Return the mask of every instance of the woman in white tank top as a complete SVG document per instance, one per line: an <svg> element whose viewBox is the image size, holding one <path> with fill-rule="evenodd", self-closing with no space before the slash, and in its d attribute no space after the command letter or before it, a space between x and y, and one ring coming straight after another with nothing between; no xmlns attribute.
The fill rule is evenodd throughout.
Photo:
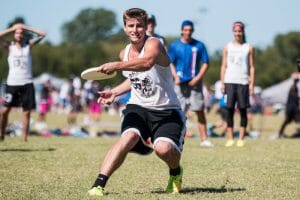
<svg viewBox="0 0 300 200"><path fill-rule="evenodd" d="M223 93L226 97L227 103L227 109L228 113L227 118L227 126L228 140L225 146L229 147L233 146L234 142L233 137L233 117L236 103L240 111L241 119L239 135L239 139L236 146L240 147L244 146L244 136L246 131L247 123L247 107L249 107L249 95L253 95L254 81L254 74L255 70L254 63L254 48L250 44L246 43L246 39L245 35L244 24L241 22L235 22L232 28L234 37L234 41L227 44L223 50L221 70L220 77L222 85L221 88Z"/></svg>
<svg viewBox="0 0 300 200"><path fill-rule="evenodd" d="M9 70L7 80L7 84L5 88L5 100L4 105L1 112L2 117L0 121L0 140L4 140L4 134L8 119L8 116L10 112L12 107L22 107L23 111L22 116L23 127L22 134L22 140L27 142L27 138L29 131L29 126L30 116L31 110L35 108L35 98L32 75L32 70L31 47L45 37L45 33L35 28L29 27L22 24L16 24L11 27L7 29L0 32L0 45L8 50L8 58ZM7 41L1 38L3 36L8 34L13 32L14 41L12 42ZM34 35L32 39L28 40L26 39L24 33L27 31L31 32Z"/></svg>

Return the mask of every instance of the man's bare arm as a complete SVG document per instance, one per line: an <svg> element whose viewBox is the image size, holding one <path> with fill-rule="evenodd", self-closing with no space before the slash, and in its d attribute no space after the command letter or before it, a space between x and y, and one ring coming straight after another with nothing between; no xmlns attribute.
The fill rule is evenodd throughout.
<svg viewBox="0 0 300 200"><path fill-rule="evenodd" d="M152 39L148 41L147 41L145 45L145 51L144 56L140 58L138 57L125 62L122 61L114 62L107 63L103 65L99 66L99 71L103 72L104 73L111 73L115 71L127 70L128 71L146 71L150 69L153 65L157 63L163 66L169 66L170 63L167 55L162 54L162 48L163 48L159 40L157 39Z"/></svg>

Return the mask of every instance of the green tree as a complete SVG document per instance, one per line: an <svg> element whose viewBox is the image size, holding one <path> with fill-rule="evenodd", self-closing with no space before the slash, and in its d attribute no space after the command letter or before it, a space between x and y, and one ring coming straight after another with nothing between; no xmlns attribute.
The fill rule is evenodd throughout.
<svg viewBox="0 0 300 200"><path fill-rule="evenodd" d="M290 77L291 73L296 72L296 59L300 57L300 32L290 32L286 34L277 35L274 41L274 44L264 50L257 50L255 61L256 61L256 83L262 87L266 87L274 84L286 79Z"/></svg>
<svg viewBox="0 0 300 200"><path fill-rule="evenodd" d="M116 25L116 18L115 14L111 11L107 10L103 8L95 9L88 8L83 10L71 21L64 24L62 28L64 42L68 43L77 44L82 44L80 45L96 42L105 39L112 34L113 30Z"/></svg>

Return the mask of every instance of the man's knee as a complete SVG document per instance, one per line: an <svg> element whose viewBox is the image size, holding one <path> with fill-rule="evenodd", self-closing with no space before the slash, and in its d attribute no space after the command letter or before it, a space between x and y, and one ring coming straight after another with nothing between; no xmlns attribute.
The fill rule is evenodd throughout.
<svg viewBox="0 0 300 200"><path fill-rule="evenodd" d="M128 132L126 133L121 137L120 141L123 145L128 146L133 146L138 142L140 138L139 135L134 132Z"/></svg>
<svg viewBox="0 0 300 200"><path fill-rule="evenodd" d="M163 156L169 154L172 149L173 149L172 145L168 142L163 141L159 141L155 144L154 149L157 155Z"/></svg>

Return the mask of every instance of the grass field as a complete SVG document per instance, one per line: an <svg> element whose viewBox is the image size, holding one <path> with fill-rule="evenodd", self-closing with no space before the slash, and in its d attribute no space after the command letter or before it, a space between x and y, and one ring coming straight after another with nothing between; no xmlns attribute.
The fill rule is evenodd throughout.
<svg viewBox="0 0 300 200"><path fill-rule="evenodd" d="M186 139L182 159L182 164L184 168L183 193L176 195L170 195L163 193L168 179L168 172L165 164L153 154L147 157L129 154L125 162L121 167L110 179L106 188L107 195L104 199L140 199L263 199L300 199L300 139L287 139L271 141L267 140L267 136L276 131L280 125L282 118L277 116L261 117L255 117L255 126L262 122L264 131L258 140L247 140L245 148L224 148L225 138L211 139L216 147L209 149L199 148L199 138ZM51 137L47 138L32 136L27 143L21 142L20 138L13 138L7 137L5 141L0 144L0 199L47 199L51 200L76 199L88 199L86 193L96 177L99 165L109 147L116 141L119 137L86 139L69 137ZM48 115L49 127L64 126L66 116ZM101 122L117 122L120 118L104 115ZM16 112L11 115L11 120L18 118L20 114ZM290 132L295 129L297 125L291 125L286 131ZM208 115L208 122L216 118L212 115ZM114 127L101 127L105 129L114 129Z"/></svg>

